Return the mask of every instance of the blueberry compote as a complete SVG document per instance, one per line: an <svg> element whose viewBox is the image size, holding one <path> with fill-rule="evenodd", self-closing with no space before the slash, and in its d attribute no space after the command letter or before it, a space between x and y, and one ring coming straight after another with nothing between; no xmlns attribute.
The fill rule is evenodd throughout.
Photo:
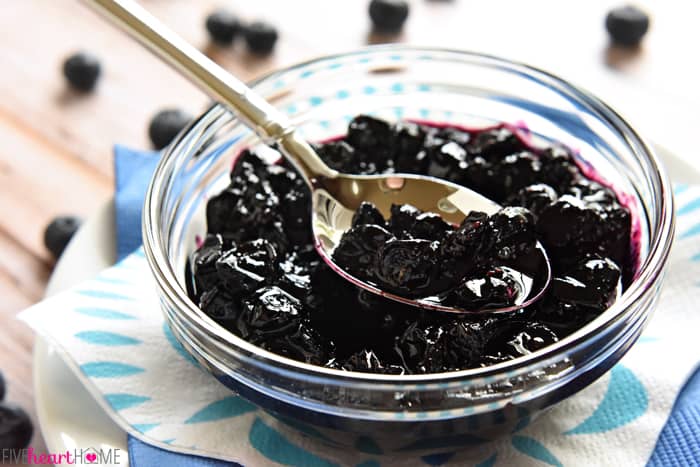
<svg viewBox="0 0 700 467"><path fill-rule="evenodd" d="M361 115L352 120L344 137L316 145L319 154L329 166L342 172L364 174L400 172L427 174L462 184L506 207L491 217L474 212L458 226L447 225L437 215L419 212L410 206L395 206L387 221L370 205L363 205L355 215L353 234L338 251L349 258L345 266L377 275L394 290L416 295L427 288L450 284L454 302L497 306L511 302L514 287L505 271L493 263L494 258L523 254L539 239L551 257L554 279L544 297L526 309L496 317L465 316L423 310L389 300L355 287L328 268L314 249L310 223L310 193L298 173L288 163L268 164L250 150L242 151L234 165L229 186L206 203L208 234L189 262L189 294L204 312L226 329L261 348L308 363L350 371L392 374L416 374L452 371L494 364L531 353L573 332L603 312L614 299L620 283L626 284L632 275L630 212L610 189L584 176L569 150L559 144L542 149L531 147L508 125L476 130L409 122L391 123Z"/></svg>

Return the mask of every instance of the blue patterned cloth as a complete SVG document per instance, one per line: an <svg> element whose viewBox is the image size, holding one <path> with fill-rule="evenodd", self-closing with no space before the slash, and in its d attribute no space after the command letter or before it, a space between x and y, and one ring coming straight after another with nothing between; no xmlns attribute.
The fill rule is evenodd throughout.
<svg viewBox="0 0 700 467"><path fill-rule="evenodd" d="M141 245L141 213L143 200L150 177L158 161L158 154L153 152L135 151L118 145L115 150L116 195L115 193L117 249L119 259L126 256ZM672 412L659 438L648 465L654 467L674 465L698 465L700 461L700 371L696 371L692 378L685 385L677 399ZM156 465L181 466L226 467L239 465L234 463L175 453L151 446L130 436L128 442L130 464L134 467L143 467ZM435 462L425 462L429 465L441 465L440 459L434 459ZM518 437L518 441L527 442L530 438Z"/></svg>

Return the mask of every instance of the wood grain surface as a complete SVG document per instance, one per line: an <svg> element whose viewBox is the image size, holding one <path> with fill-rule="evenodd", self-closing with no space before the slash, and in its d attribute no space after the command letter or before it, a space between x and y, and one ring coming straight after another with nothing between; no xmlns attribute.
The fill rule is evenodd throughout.
<svg viewBox="0 0 700 467"><path fill-rule="evenodd" d="M29 330L13 318L18 311L41 299L53 262L42 241L44 227L56 214L88 215L112 195L112 145L117 142L139 148L149 148L146 129L152 114L165 107L181 107L194 114L201 112L209 101L201 92L75 0L4 0L0 1L0 243L0 366L9 382L8 398L33 411L31 361L33 336ZM606 0L579 2L544 0L413 0L406 28L397 38L378 37L371 35L365 0L143 0L144 6L196 46L245 81L274 69L321 55L354 49L375 42L391 41L478 51L500 55L545 68L593 91L622 111L648 138L658 141L693 162L700 101L700 30L696 26L699 10L697 2L638 1L652 16L652 27L641 48L632 52L609 47L603 23L606 12L619 2ZM263 59L249 55L240 41L228 49L209 44L203 24L207 13L220 6L228 7L246 21L263 18L280 28L280 40L274 54ZM81 95L67 89L59 68L65 56L83 48L101 57L104 72L95 92ZM44 449L39 433L31 445Z"/></svg>

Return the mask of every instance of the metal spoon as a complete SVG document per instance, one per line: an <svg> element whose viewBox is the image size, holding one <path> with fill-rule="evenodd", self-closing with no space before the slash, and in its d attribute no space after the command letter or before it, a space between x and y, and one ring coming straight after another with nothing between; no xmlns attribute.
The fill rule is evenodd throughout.
<svg viewBox="0 0 700 467"><path fill-rule="evenodd" d="M372 202L387 218L392 204L410 204L422 210L440 214L449 222L459 224L470 211L479 210L490 214L498 210L499 206L472 190L434 178L416 175L394 175L358 176L341 174L325 165L308 142L301 138L289 120L268 102L166 27L133 0L84 0L92 7L120 26L134 38L195 83L212 97L226 105L267 144L277 142L284 156L294 163L312 191L312 224L318 252L334 270L359 287L394 300L420 307L458 313L495 313L512 311L526 306L539 299L551 280L551 270L548 258L540 243L526 265L519 265L517 271L522 275L516 305L505 308L477 310L464 310L443 305L436 297L411 299L386 292L349 274L333 262L332 253L343 233L350 228L353 213L363 201Z"/></svg>

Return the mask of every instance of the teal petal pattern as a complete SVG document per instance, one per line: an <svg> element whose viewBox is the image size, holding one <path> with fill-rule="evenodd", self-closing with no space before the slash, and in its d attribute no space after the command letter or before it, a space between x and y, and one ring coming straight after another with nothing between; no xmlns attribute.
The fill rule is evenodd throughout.
<svg viewBox="0 0 700 467"><path fill-rule="evenodd" d="M140 404L150 400L150 397L136 395L124 393L115 393L111 394L105 394L104 397L107 402L113 409L117 411L133 407Z"/></svg>
<svg viewBox="0 0 700 467"><path fill-rule="evenodd" d="M96 318L106 319L113 320L131 320L136 319L134 316L121 312L109 309L101 308L96 308L78 307L80 308L75 308L75 312L88 316Z"/></svg>
<svg viewBox="0 0 700 467"><path fill-rule="evenodd" d="M144 372L144 369L139 367L118 362L100 361L89 362L80 366L81 371L87 376L93 378L112 378L125 377Z"/></svg>
<svg viewBox="0 0 700 467"><path fill-rule="evenodd" d="M231 396L209 404L205 407L196 413L184 422L187 424L200 423L214 421L238 416L256 410L256 407L238 396Z"/></svg>
<svg viewBox="0 0 700 467"><path fill-rule="evenodd" d="M512 437L512 444L516 449L524 454L548 464L557 467L563 467L562 463L543 445L535 439L524 436L517 435Z"/></svg>
<svg viewBox="0 0 700 467"><path fill-rule="evenodd" d="M114 346L135 345L141 343L141 341L137 339L119 334L103 331L83 331L75 334L75 337L88 343L97 345L110 346Z"/></svg>
<svg viewBox="0 0 700 467"><path fill-rule="evenodd" d="M678 208L676 212L677 216L682 216L690 213L696 210L700 209L700 198L695 198L697 199L692 200L686 204L679 208Z"/></svg>
<svg viewBox="0 0 700 467"><path fill-rule="evenodd" d="M132 298L124 295L109 292L101 290L81 290L76 292L77 294L82 295L88 297L101 299L120 300L133 300Z"/></svg>
<svg viewBox="0 0 700 467"><path fill-rule="evenodd" d="M574 435L606 432L629 423L644 414L648 406L648 400L647 393L644 387L631 370L619 364L612 369L607 390L602 401L593 414L576 427L564 434L569 435Z"/></svg>
<svg viewBox="0 0 700 467"><path fill-rule="evenodd" d="M291 443L275 430L265 424L258 418L256 418L249 433L249 441L254 448L263 455L274 462L289 466L300 467L337 467L337 465L313 454Z"/></svg>

